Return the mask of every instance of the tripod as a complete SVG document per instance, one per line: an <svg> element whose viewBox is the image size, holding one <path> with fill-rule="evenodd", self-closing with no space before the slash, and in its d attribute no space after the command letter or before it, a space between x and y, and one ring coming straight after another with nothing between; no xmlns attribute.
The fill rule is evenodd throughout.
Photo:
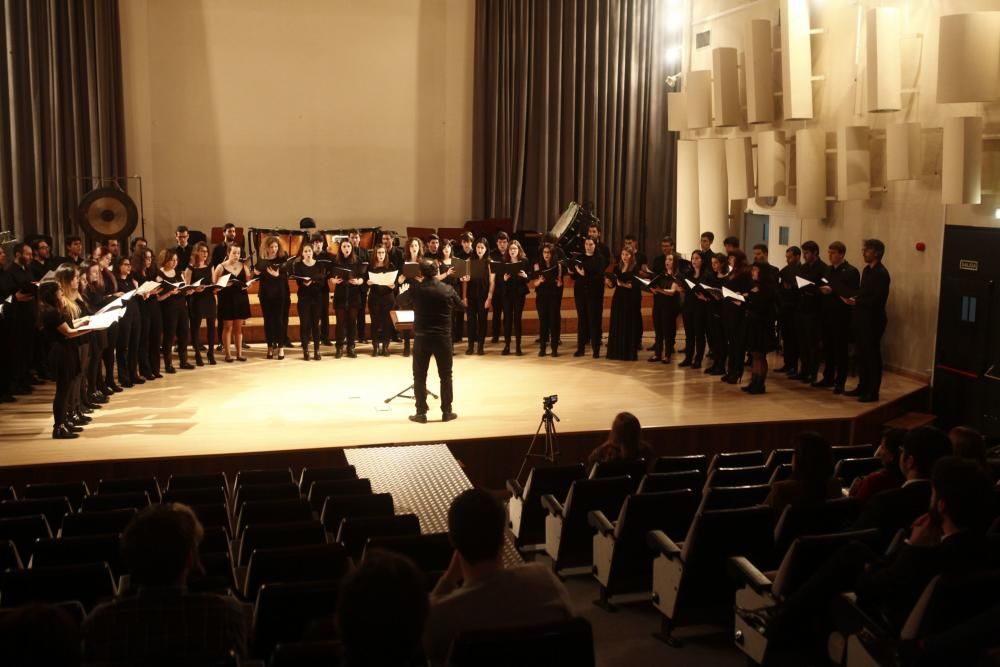
<svg viewBox="0 0 1000 667"><path fill-rule="evenodd" d="M416 397L406 393L414 389L414 385L412 384L397 393L384 400L384 403L388 404L389 403L396 398L413 399ZM438 399L439 396L428 390L427 394L434 399Z"/></svg>
<svg viewBox="0 0 1000 667"><path fill-rule="evenodd" d="M531 459L541 459L550 463L556 463L559 453L555 423L560 421L559 417L553 412L551 406L545 405L539 425L531 441L518 473L515 479L520 481ZM543 451L536 453L535 448L544 427L544 440L542 444Z"/></svg>

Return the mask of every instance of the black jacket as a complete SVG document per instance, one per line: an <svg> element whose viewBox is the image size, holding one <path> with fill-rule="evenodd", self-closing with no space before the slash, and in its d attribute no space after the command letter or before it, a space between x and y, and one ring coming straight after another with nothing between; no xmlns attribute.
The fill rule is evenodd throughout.
<svg viewBox="0 0 1000 667"><path fill-rule="evenodd" d="M465 310L460 298L452 287L442 282L432 279L426 279L412 286L409 291L414 311L414 328L416 336L451 336L452 320L452 312L457 309L461 311Z"/></svg>
<svg viewBox="0 0 1000 667"><path fill-rule="evenodd" d="M924 479L914 481L898 488L882 492L873 496L854 526L854 530L877 528L886 539L891 539L899 529L908 527L920 516L928 511L931 494L931 480Z"/></svg>

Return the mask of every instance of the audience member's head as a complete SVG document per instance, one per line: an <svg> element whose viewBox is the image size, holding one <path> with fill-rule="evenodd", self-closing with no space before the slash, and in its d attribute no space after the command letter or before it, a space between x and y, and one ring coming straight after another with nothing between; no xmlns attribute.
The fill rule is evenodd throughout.
<svg viewBox="0 0 1000 667"><path fill-rule="evenodd" d="M951 429L948 434L952 447L952 454L957 457L974 461L982 466L987 466L985 440L981 433L973 428L965 426L958 426Z"/></svg>
<svg viewBox="0 0 1000 667"><path fill-rule="evenodd" d="M827 439L815 432L802 432L795 437L792 463L793 469L792 478L800 481L807 485L815 485L825 491L827 481L833 476L834 464L831 445Z"/></svg>
<svg viewBox="0 0 1000 667"><path fill-rule="evenodd" d="M606 443L616 447L621 453L621 458L628 459L637 459L643 457L643 446L641 424L636 416L628 412L619 412L614 419Z"/></svg>
<svg viewBox="0 0 1000 667"><path fill-rule="evenodd" d="M899 461L901 471L907 480L920 479L929 479L935 462L942 457L951 454L951 443L946 434L938 428L927 426L910 430L906 433L900 450Z"/></svg>
<svg viewBox="0 0 1000 667"><path fill-rule="evenodd" d="M500 565L506 519L504 508L498 499L488 492L478 489L469 489L460 494L453 500L448 513L448 526L450 541L466 566L474 567L478 565Z"/></svg>
<svg viewBox="0 0 1000 667"><path fill-rule="evenodd" d="M198 555L199 546L204 534L203 527L189 506L177 503L151 505L139 513L126 528L122 536L122 549L134 583L140 586L167 586L184 584L190 571L200 566Z"/></svg>
<svg viewBox="0 0 1000 667"><path fill-rule="evenodd" d="M68 612L59 607L44 605L30 605L6 612L0 619L0 663L7 667L72 667L80 664L81 653L80 649L81 641L79 624Z"/></svg>
<svg viewBox="0 0 1000 667"><path fill-rule="evenodd" d="M344 645L347 666L384 667L409 665L419 653L421 639L429 610L429 600L424 575L410 559L390 552L375 550L366 556L358 568L343 581L337 603L336 624Z"/></svg>
<svg viewBox="0 0 1000 667"><path fill-rule="evenodd" d="M899 470L899 453L906 434L905 430L894 428L887 428L883 431L878 448L876 450L875 455L881 462L885 470Z"/></svg>
<svg viewBox="0 0 1000 667"><path fill-rule="evenodd" d="M932 492L930 514L944 529L945 534L967 529L978 530L985 530L993 517L993 506L995 501L991 482L982 467L974 461L953 456L947 456L939 459L933 467L932 478Z"/></svg>

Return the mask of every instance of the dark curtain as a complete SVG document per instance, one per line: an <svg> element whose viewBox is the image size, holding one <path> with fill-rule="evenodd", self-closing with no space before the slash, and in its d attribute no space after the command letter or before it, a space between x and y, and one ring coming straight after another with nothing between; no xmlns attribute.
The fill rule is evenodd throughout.
<svg viewBox="0 0 1000 667"><path fill-rule="evenodd" d="M591 205L602 222L605 241L617 250L626 232L637 234L641 247L658 247L659 237L674 230L674 139L666 132L666 77L673 71L666 65L663 3L656 0L477 0L474 84L473 155L473 212L477 218L510 217L516 229L546 231L570 201Z"/></svg>
<svg viewBox="0 0 1000 667"><path fill-rule="evenodd" d="M0 43L4 47L0 67L0 220L3 230L11 230L19 240L33 234L49 234L55 239L54 253L61 253L65 236L79 232L75 211L81 196L100 183L89 181L88 176L125 176L125 146L118 0L1 0Z"/></svg>

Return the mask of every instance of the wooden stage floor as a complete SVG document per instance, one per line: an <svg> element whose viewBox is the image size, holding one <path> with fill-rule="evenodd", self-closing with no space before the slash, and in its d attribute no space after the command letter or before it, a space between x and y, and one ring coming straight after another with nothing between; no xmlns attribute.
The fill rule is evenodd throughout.
<svg viewBox="0 0 1000 667"><path fill-rule="evenodd" d="M765 396L749 396L715 377L676 366L646 363L647 352L635 363L572 357L574 346L570 340L559 359L536 357L537 347L528 345L525 357L499 356L500 345L488 345L487 356L455 356L455 409L458 421L440 423L439 403L431 398L430 423L421 426L406 419L414 410L413 400L398 398L387 406L384 399L411 384L411 359L402 357L396 344L390 358L370 358L370 345L361 346L358 359L333 359L333 348L324 348L323 362L304 362L299 351L287 350L284 361L267 361L260 346L248 351L249 361L183 371L114 396L77 440L51 440L51 383L15 403L0 405L0 467L285 451L321 448L526 437L538 428L544 395L558 394L559 434L607 430L615 413L626 409L636 414L646 428L709 426L830 419L852 419L918 391L927 385L890 372L885 375L881 404L863 404L772 375ZM429 387L437 394L438 382L433 362L429 375Z"/></svg>

